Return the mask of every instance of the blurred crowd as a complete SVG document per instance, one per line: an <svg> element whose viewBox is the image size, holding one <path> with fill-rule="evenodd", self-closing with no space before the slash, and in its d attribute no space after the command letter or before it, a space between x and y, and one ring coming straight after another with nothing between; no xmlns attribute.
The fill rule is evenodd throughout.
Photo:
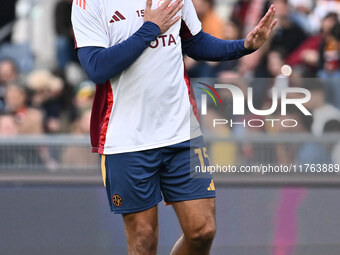
<svg viewBox="0 0 340 255"><path fill-rule="evenodd" d="M309 106L315 118L323 119L318 128L315 119L311 129L316 135L326 131L324 126L329 121L333 121L333 127L329 130L337 130L340 118L340 87L337 81L340 76L340 18L340 0L235 0L231 1L205 0L192 0L196 9L204 31L222 39L233 40L245 37L256 25L271 4L275 5L279 22L269 42L258 51L241 59L221 63L197 62L187 57L183 57L189 74L193 78L202 78L211 77L222 79L261 78L251 83L239 85L243 89L254 87L254 105L259 109L267 107L270 102L272 87L298 86L290 80L305 77L320 79L317 86L312 86L313 99ZM29 0L4 0L5 4L0 11L0 135L25 134L43 134L70 133L85 134L89 132L90 109L95 90L94 85L81 70L74 49L71 19L70 21L72 0L55 0L48 13L48 20L52 29L43 30L45 22L34 25L49 1ZM45 51L42 58L39 48L44 49L43 44L51 41L49 34L53 34L53 54ZM225 113L230 113L230 109L224 109ZM231 105L225 102L226 107ZM37 39L41 44L36 44Z"/></svg>
<svg viewBox="0 0 340 255"><path fill-rule="evenodd" d="M53 8L53 14L50 18L54 27L55 41L55 62L44 65L38 63L34 56L34 51L31 46L33 39L28 41L15 39L21 35L24 29L27 34L27 27L34 15L44 3L40 1L21 1L5 0L5 5L0 11L0 135L33 134L46 134L66 133L89 134L90 111L95 90L94 84L87 80L79 65L74 49L72 27L70 18L72 1L64 0L55 2ZM35 37L36 32L27 37Z"/></svg>

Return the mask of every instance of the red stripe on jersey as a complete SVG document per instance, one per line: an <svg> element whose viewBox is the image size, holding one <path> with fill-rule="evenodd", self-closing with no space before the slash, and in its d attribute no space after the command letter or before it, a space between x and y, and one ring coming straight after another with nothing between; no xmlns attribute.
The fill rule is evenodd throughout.
<svg viewBox="0 0 340 255"><path fill-rule="evenodd" d="M184 40L191 39L189 38L193 37L193 35L187 25L183 19L181 23L180 36L182 40Z"/></svg>
<svg viewBox="0 0 340 255"><path fill-rule="evenodd" d="M85 11L86 9L86 0L76 0L76 5L84 9Z"/></svg>
<svg viewBox="0 0 340 255"><path fill-rule="evenodd" d="M106 136L109 122L113 105L113 94L110 82L109 81L104 84L96 86L96 92L92 108L91 122L91 126L90 131L91 136L92 152L96 152L102 154L103 154L104 150L104 146L106 141Z"/></svg>
<svg viewBox="0 0 340 255"><path fill-rule="evenodd" d="M120 21L120 19L115 15L113 15L112 18L116 21Z"/></svg>
<svg viewBox="0 0 340 255"><path fill-rule="evenodd" d="M115 12L115 13L121 20L125 20L126 18L118 11Z"/></svg>
<svg viewBox="0 0 340 255"><path fill-rule="evenodd" d="M188 90L188 92L189 100L193 108L194 115L195 115L198 121L199 121L199 117L197 104L194 93L193 89L191 85L190 78L186 71L185 67L184 69L184 77Z"/></svg>

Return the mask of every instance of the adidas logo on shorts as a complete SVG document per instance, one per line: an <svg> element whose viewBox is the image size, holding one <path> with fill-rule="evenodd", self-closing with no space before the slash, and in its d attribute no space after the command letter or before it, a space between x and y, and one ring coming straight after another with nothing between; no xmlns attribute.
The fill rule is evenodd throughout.
<svg viewBox="0 0 340 255"><path fill-rule="evenodd" d="M210 185L207 189L209 191L215 191L215 186L213 181L212 179Z"/></svg>

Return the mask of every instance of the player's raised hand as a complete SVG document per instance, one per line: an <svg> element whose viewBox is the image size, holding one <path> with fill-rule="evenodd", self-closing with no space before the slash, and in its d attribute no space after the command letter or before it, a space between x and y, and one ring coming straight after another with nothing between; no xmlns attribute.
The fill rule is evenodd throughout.
<svg viewBox="0 0 340 255"><path fill-rule="evenodd" d="M277 23L277 19L274 19L276 10L275 9L274 5L272 5L269 9L265 16L263 17L259 23L247 36L244 44L245 48L251 50L255 50L261 47L268 39L273 29Z"/></svg>
<svg viewBox="0 0 340 255"><path fill-rule="evenodd" d="M163 4L156 9L153 10L151 9L152 5L152 0L147 0L147 2L144 17L144 21L150 21L158 25L162 33L166 32L166 31L182 17L178 16L174 16L183 8L183 4L182 1L184 0L177 0L172 4L170 6L170 4L172 0L165 0Z"/></svg>

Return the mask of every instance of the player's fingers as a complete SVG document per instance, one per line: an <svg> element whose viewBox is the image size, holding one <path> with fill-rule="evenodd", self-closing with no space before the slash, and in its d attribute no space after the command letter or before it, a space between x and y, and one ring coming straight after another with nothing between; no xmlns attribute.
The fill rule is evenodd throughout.
<svg viewBox="0 0 340 255"><path fill-rule="evenodd" d="M255 27L250 33L249 35L251 40L252 39L255 38L259 31L258 27Z"/></svg>
<svg viewBox="0 0 340 255"><path fill-rule="evenodd" d="M169 28L181 19L181 16L176 16L174 19L170 20L169 24Z"/></svg>
<svg viewBox="0 0 340 255"><path fill-rule="evenodd" d="M269 18L269 15L272 14L268 11L266 15L261 19L258 25L258 27L262 28L263 27L264 27L266 23Z"/></svg>
<svg viewBox="0 0 340 255"><path fill-rule="evenodd" d="M184 0L176 0L175 2L171 4L167 10L169 13L173 12L182 2Z"/></svg>
<svg viewBox="0 0 340 255"><path fill-rule="evenodd" d="M168 7L172 0L166 0L160 5L159 9L165 10L167 7L168 9Z"/></svg>
<svg viewBox="0 0 340 255"><path fill-rule="evenodd" d="M271 23L270 27L270 31L273 30L273 29L276 25L278 22L278 20L276 19Z"/></svg>
<svg viewBox="0 0 340 255"><path fill-rule="evenodd" d="M265 15L261 20L258 25L260 29L261 28L262 28L270 18L272 14L274 6L272 5L269 9Z"/></svg>
<svg viewBox="0 0 340 255"><path fill-rule="evenodd" d="M152 0L147 0L146 5L146 11L147 11L151 10L152 6Z"/></svg>
<svg viewBox="0 0 340 255"><path fill-rule="evenodd" d="M274 9L273 7L272 13L267 23L267 24L269 28L272 23L275 17L276 11L275 7Z"/></svg>
<svg viewBox="0 0 340 255"><path fill-rule="evenodd" d="M274 28L278 22L278 21L276 18L270 25L270 26L266 32L265 34L265 38L269 38Z"/></svg>
<svg viewBox="0 0 340 255"><path fill-rule="evenodd" d="M169 6L168 6L167 10L170 11L172 10L184 0L177 0L175 1Z"/></svg>
<svg viewBox="0 0 340 255"><path fill-rule="evenodd" d="M170 13L169 14L170 18L172 18L182 9L184 5L183 6L182 0L178 0L180 1L176 1L176 5L170 7L174 7L170 9L169 10Z"/></svg>

